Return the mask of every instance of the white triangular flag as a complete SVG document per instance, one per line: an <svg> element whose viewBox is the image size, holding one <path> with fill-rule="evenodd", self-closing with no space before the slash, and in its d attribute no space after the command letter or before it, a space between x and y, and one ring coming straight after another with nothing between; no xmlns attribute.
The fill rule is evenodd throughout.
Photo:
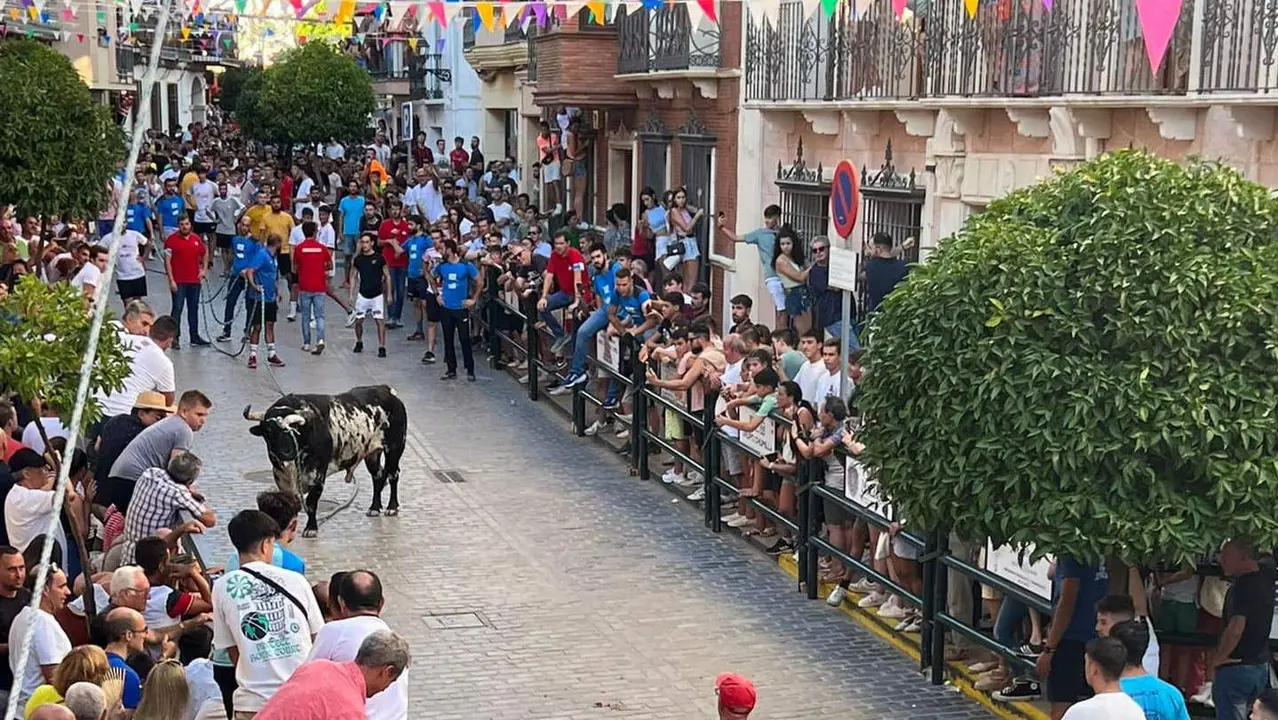
<svg viewBox="0 0 1278 720"><path fill-rule="evenodd" d="M509 28L519 21L524 9L528 7L527 3L521 2L505 2L496 6L501 9L501 21L505 28Z"/></svg>
<svg viewBox="0 0 1278 720"><path fill-rule="evenodd" d="M565 9L566 16L571 19L576 17L579 12L584 8L586 4L584 0L569 0L562 3Z"/></svg>
<svg viewBox="0 0 1278 720"><path fill-rule="evenodd" d="M697 0L685 0L683 3L686 8L689 18L689 26L692 33L696 33L705 20L706 16L704 10Z"/></svg>
<svg viewBox="0 0 1278 720"><path fill-rule="evenodd" d="M450 26L457 15L461 12L464 7L463 2L443 2L444 14L448 24Z"/></svg>
<svg viewBox="0 0 1278 720"><path fill-rule="evenodd" d="M803 13L803 17L805 21L813 18L814 14L820 7L822 3L821 0L802 0Z"/></svg>

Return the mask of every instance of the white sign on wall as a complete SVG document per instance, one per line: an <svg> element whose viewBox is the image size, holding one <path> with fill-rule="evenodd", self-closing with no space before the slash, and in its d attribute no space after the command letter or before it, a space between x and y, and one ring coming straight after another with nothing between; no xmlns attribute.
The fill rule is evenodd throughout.
<svg viewBox="0 0 1278 720"><path fill-rule="evenodd" d="M832 244L829 247L830 258L829 269L829 287L854 293L857 289L859 256L856 251Z"/></svg>
<svg viewBox="0 0 1278 720"><path fill-rule="evenodd" d="M885 518L891 518L891 504L880 494L878 486L867 467L854 458L849 456L845 462L845 498L853 503Z"/></svg>
<svg viewBox="0 0 1278 720"><path fill-rule="evenodd" d="M619 372L620 350L618 337L611 336L605 331L596 334L596 359L601 364L615 372Z"/></svg>
<svg viewBox="0 0 1278 720"><path fill-rule="evenodd" d="M776 431L774 421L769 418L764 418L757 428L751 432L741 431L740 440L743 445L759 456L766 456L775 453L776 437ZM749 423L757 415L752 409L740 406L738 418L743 422Z"/></svg>
<svg viewBox="0 0 1278 720"><path fill-rule="evenodd" d="M1033 550L1033 545L1020 549L1006 545L995 548L988 542L986 552L986 570L1007 580L1012 584L1025 589L1049 601L1052 597L1051 578L1048 571L1052 560L1049 556L1032 563L1028 562Z"/></svg>

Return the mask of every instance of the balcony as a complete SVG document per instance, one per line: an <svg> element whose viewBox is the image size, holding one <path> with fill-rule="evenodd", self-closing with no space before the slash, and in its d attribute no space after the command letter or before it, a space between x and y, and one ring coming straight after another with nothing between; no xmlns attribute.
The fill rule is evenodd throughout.
<svg viewBox="0 0 1278 720"><path fill-rule="evenodd" d="M627 83L615 78L619 51L617 24L601 26L589 20L589 10L584 9L566 19L559 19L557 13L551 13L547 26L530 36L529 61L529 80L535 80L534 102L541 107L573 106L585 108L634 107L637 96Z"/></svg>
<svg viewBox="0 0 1278 720"><path fill-rule="evenodd" d="M1273 0L1195 0L1186 2L1159 71L1151 73L1134 2L1107 0L1057 0L1049 12L1040 0L981 0L975 19L968 19L961 0L936 0L919 4L919 13L897 20L889 3L876 3L859 19L843 3L831 18L806 14L800 1L785 0L774 23L749 20L745 50L746 100L780 103L829 102L870 103L957 98L1003 102L1010 98L1026 99L1088 96L1103 104L1127 97L1277 93L1278 81L1274 43L1265 40L1278 34L1278 15L1268 9Z"/></svg>
<svg viewBox="0 0 1278 720"><path fill-rule="evenodd" d="M452 82L452 71L442 67L444 55L440 54L423 54L413 58L408 71L409 99L424 101L428 103L437 102L442 103L444 96L443 84Z"/></svg>
<svg viewBox="0 0 1278 720"><path fill-rule="evenodd" d="M116 71L117 81L122 84L132 85L135 81L135 68L138 59L136 50L132 47L124 45L117 44L114 50L116 65Z"/></svg>
<svg viewBox="0 0 1278 720"><path fill-rule="evenodd" d="M620 51L618 62L618 74L625 75L672 71L716 70L721 66L720 34L718 24L706 21L693 28L686 5L679 3L662 6L655 10L639 8L629 13L620 7L615 23L618 28Z"/></svg>
<svg viewBox="0 0 1278 720"><path fill-rule="evenodd" d="M474 28L474 20L469 20L464 38L464 57L480 77L486 81L491 81L498 72L513 71L528 64L528 51L531 43L529 37L535 30L535 25L529 25L527 32L519 21L504 29L487 30L481 27L477 32ZM468 7L463 12L467 14L473 11Z"/></svg>

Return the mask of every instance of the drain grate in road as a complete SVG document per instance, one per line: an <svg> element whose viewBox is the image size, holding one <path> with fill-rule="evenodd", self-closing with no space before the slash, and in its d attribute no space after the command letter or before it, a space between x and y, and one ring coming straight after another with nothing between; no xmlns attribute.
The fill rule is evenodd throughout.
<svg viewBox="0 0 1278 720"><path fill-rule="evenodd" d="M458 613L443 613L424 616L423 620L428 628L435 630L449 630L485 628L490 626L486 618L476 612L460 612Z"/></svg>
<svg viewBox="0 0 1278 720"><path fill-rule="evenodd" d="M467 482L466 478L461 472L454 470L437 470L433 472L440 483L463 483Z"/></svg>

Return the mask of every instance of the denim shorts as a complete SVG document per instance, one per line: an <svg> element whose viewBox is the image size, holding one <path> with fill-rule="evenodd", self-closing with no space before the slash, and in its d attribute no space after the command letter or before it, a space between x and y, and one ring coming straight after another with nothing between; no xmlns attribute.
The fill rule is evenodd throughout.
<svg viewBox="0 0 1278 720"><path fill-rule="evenodd" d="M344 234L342 236L342 252L346 255L354 255L356 251L359 235L355 234L352 235Z"/></svg>

